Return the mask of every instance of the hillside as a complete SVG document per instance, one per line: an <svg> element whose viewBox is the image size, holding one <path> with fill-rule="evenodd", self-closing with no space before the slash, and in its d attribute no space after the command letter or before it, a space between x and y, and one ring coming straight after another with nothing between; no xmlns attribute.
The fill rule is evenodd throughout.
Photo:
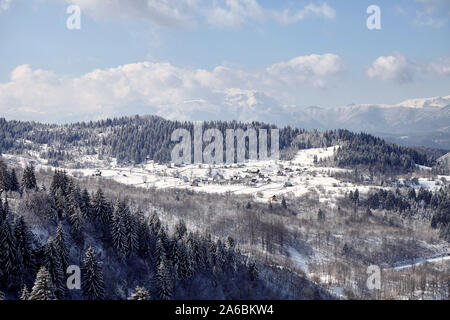
<svg viewBox="0 0 450 320"><path fill-rule="evenodd" d="M154 299L206 299L259 299L410 298L445 299L449 295L446 283L449 267L447 256L450 252L450 177L431 167L439 153L400 147L368 134L356 134L346 130L320 132L287 127L279 130L283 159L229 164L175 164L157 156L170 147L170 130L179 127L192 128L192 123L171 122L158 117L134 117L60 126L0 120L3 136L0 181L2 204L2 251L7 253L0 260L7 272L2 275L0 289L8 299L18 299L25 290L32 291L40 267L44 266L50 273L57 297L65 299L97 299L86 289L65 291L57 286L64 282L61 264L70 263L84 267L101 265L102 293L106 299L125 299L142 292ZM375 264L384 271L383 289L377 294L366 287L367 268ZM219 122L204 124L205 128L217 124L222 132L227 127L244 127L248 124ZM66 257L61 261L61 253L53 243L64 236ZM257 123L261 127L272 127Z"/></svg>

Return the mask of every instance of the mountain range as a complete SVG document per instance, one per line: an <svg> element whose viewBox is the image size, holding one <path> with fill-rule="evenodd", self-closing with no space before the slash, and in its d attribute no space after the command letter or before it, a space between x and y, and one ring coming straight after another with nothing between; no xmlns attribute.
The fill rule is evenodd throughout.
<svg viewBox="0 0 450 320"><path fill-rule="evenodd" d="M414 146L423 146L450 150L450 96L415 99L410 99L394 105L378 104L353 104L344 106L326 107L315 106L303 107L279 105L275 100L260 92L236 89L226 93L220 114L224 116L220 120L261 121L269 121L278 125L289 125L302 128L323 130L343 128L358 132L364 132L376 135L401 145ZM197 112L186 116L198 119L213 118L212 114L206 114L201 111L207 108L193 108ZM190 109L185 107L184 111Z"/></svg>

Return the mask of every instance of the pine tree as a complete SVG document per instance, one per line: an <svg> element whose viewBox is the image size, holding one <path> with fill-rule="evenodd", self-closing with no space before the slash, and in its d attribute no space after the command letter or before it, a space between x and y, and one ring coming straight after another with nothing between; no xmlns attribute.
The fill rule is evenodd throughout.
<svg viewBox="0 0 450 320"><path fill-rule="evenodd" d="M125 259L128 253L127 240L124 215L125 215L126 206L122 201L117 201L115 205L111 223L111 236L113 245L117 252L119 256L123 259Z"/></svg>
<svg viewBox="0 0 450 320"><path fill-rule="evenodd" d="M80 245L84 243L84 227L85 227L83 215L80 209L76 208L72 214L70 214L69 218L71 226L71 232L72 236L76 242Z"/></svg>
<svg viewBox="0 0 450 320"><path fill-rule="evenodd" d="M175 227L174 237L176 241L182 239L185 234L187 230L185 223L183 220L180 220Z"/></svg>
<svg viewBox="0 0 450 320"><path fill-rule="evenodd" d="M16 172L14 168L13 168L10 173L9 175L10 179L10 184L9 188L10 190L15 192L19 192L20 188L20 185L18 181Z"/></svg>
<svg viewBox="0 0 450 320"><path fill-rule="evenodd" d="M24 172L22 178L22 185L23 189L37 189L37 184L35 176L35 170L33 165L31 164L24 169Z"/></svg>
<svg viewBox="0 0 450 320"><path fill-rule="evenodd" d="M87 190L88 189L84 189L81 195L80 204L80 209L82 213L85 220L87 220L91 219L91 201L89 193Z"/></svg>
<svg viewBox="0 0 450 320"><path fill-rule="evenodd" d="M21 216L14 219L14 235L16 242L16 247L19 254L22 260L24 267L29 268L33 268L34 266L33 261L31 244L32 240L32 234L29 230L27 226L23 217Z"/></svg>
<svg viewBox="0 0 450 320"><path fill-rule="evenodd" d="M67 289L65 281L65 270L63 270L62 263L60 259L59 253L55 247L53 238L51 236L47 242L45 248L44 247L43 265L51 276L52 282L55 288L55 295L60 299L64 298L67 294Z"/></svg>
<svg viewBox="0 0 450 320"><path fill-rule="evenodd" d="M157 264L158 265L162 260L166 259L166 252L165 247L161 238L158 238L157 242L156 243L155 253Z"/></svg>
<svg viewBox="0 0 450 320"><path fill-rule="evenodd" d="M162 259L158 266L156 275L157 283L157 292L159 299L164 300L170 300L172 296L173 286L172 278L170 274L170 269L169 269L167 261L164 259Z"/></svg>
<svg viewBox="0 0 450 320"><path fill-rule="evenodd" d="M24 285L19 299L22 300L29 300L30 298L30 294L26 285Z"/></svg>
<svg viewBox="0 0 450 320"><path fill-rule="evenodd" d="M78 210L80 210L81 196L80 191L78 186L76 186L70 179L70 181L67 186L67 192L66 190L67 198L67 212L69 216L73 215Z"/></svg>
<svg viewBox="0 0 450 320"><path fill-rule="evenodd" d="M0 220L0 278L7 282L8 286L12 286L19 285L21 280L20 275L22 274L23 266L19 255L17 249L16 243L12 229L11 224L11 219L9 211L8 202L6 201L2 208L3 214L3 219Z"/></svg>
<svg viewBox="0 0 450 320"><path fill-rule="evenodd" d="M106 200L105 199L102 189L98 189L94 196L92 200L92 211L95 221L106 226L110 224L111 217L110 216L110 209L108 204Z"/></svg>
<svg viewBox="0 0 450 320"><path fill-rule="evenodd" d="M143 287L137 286L135 290L135 293L131 295L132 296L127 299L129 300L150 300L150 295L149 291L145 288Z"/></svg>
<svg viewBox="0 0 450 320"><path fill-rule="evenodd" d="M137 213L139 220L136 220L137 227L138 243L139 246L137 252L140 257L145 259L151 257L152 247L153 241L149 226L147 224L142 212Z"/></svg>
<svg viewBox="0 0 450 320"><path fill-rule="evenodd" d="M50 274L45 267L41 267L36 277L36 279L30 295L30 300L56 300L55 292L55 288L52 281Z"/></svg>
<svg viewBox="0 0 450 320"><path fill-rule="evenodd" d="M104 287L103 272L101 264L97 259L94 249L90 246L86 251L83 262L82 275L82 290L83 294L87 299L92 300L100 300L104 298L105 291Z"/></svg>
<svg viewBox="0 0 450 320"><path fill-rule="evenodd" d="M59 258L61 262L62 268L63 270L67 270L67 269L69 262L69 252L65 238L66 238L64 232L63 227L61 223L58 224L58 225L53 243Z"/></svg>
<svg viewBox="0 0 450 320"><path fill-rule="evenodd" d="M214 256L215 265L218 269L219 270L223 270L223 269L225 265L226 261L225 251L222 243L221 240L218 240L216 246L216 250Z"/></svg>
<svg viewBox="0 0 450 320"><path fill-rule="evenodd" d="M138 241L139 239L137 231L138 231L137 222L134 216L130 213L128 208L127 208L122 217L124 220L123 225L125 229L126 241L127 252L127 256L130 256L137 252L139 248L139 243Z"/></svg>

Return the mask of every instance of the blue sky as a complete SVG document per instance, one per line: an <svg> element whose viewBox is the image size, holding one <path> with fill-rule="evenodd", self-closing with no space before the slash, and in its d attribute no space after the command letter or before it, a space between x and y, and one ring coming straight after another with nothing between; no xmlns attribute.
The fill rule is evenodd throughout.
<svg viewBox="0 0 450 320"><path fill-rule="evenodd" d="M132 1L72 0L0 0L0 116L19 119L63 122L137 113L154 113L170 118L193 119L197 116L220 119L223 115L232 116L236 105L250 113L256 109L277 108L282 111L285 106L336 106L354 103L398 103L406 99L450 95L450 0L365 1L335 0L322 1L204 0L138 0ZM70 30L66 28L67 8L71 3L81 7L81 30ZM374 4L381 8L381 30L368 30L366 8Z"/></svg>

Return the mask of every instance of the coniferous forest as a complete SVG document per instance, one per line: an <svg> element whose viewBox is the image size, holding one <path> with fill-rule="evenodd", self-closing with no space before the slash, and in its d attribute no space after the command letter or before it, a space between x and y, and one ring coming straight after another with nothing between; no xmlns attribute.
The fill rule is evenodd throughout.
<svg viewBox="0 0 450 320"><path fill-rule="evenodd" d="M351 132L347 130L311 131L289 127L280 128L279 142L281 159L273 164L191 165L174 167L169 156L175 142L170 140L172 131L182 127L193 133L194 123L170 121L154 116L136 116L84 123L53 125L0 119L0 146L3 156L0 160L0 290L2 298L8 300L73 300L274 299L348 299L425 298L440 299L448 297L448 269L446 265L450 235L450 201L447 168L437 165L444 151L401 147L369 134ZM365 284L368 265L379 265L385 273L385 281L381 291L369 291ZM266 123L203 122L203 128L218 128L224 135L226 129L277 128ZM157 187L158 182L172 182L172 187ZM421 263L434 260L443 261L438 264ZM276 195L264 191L269 185Z"/></svg>

